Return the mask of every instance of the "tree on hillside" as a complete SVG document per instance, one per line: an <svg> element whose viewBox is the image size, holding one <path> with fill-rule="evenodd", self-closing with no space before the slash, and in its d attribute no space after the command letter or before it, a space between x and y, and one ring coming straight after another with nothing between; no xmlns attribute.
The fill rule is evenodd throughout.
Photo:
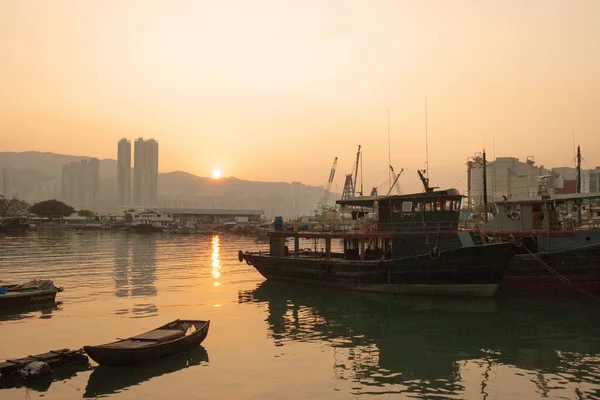
<svg viewBox="0 0 600 400"><path fill-rule="evenodd" d="M30 206L27 202L15 198L9 199L5 198L4 196L0 195L0 217L4 217L19 216L26 215L29 211Z"/></svg>
<svg viewBox="0 0 600 400"><path fill-rule="evenodd" d="M95 213L89 210L83 209L78 211L77 210L77 215L82 216L88 218L93 218L97 215Z"/></svg>
<svg viewBox="0 0 600 400"><path fill-rule="evenodd" d="M47 217L51 219L54 217L62 217L71 215L75 212L74 208L60 201L54 199L36 203L30 208L30 212L39 216L40 217Z"/></svg>

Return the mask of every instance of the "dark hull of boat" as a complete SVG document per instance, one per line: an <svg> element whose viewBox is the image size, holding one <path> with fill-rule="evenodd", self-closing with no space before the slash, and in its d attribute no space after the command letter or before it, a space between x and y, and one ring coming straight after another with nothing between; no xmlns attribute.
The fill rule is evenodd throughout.
<svg viewBox="0 0 600 400"><path fill-rule="evenodd" d="M551 252L545 252L534 254L528 253L515 255L505 276L501 288L501 293L535 293L574 292L574 288L558 276L559 275L579 287L593 293L600 294L600 245L589 246Z"/></svg>
<svg viewBox="0 0 600 400"><path fill-rule="evenodd" d="M209 328L210 321L201 321L205 323L195 332L187 336L166 342L158 343L146 347L136 348L110 348L105 345L95 346L84 346L84 350L92 360L101 365L117 366L126 365L131 365L165 357L174 354L193 349L199 346L207 336ZM168 324L161 328L167 328ZM176 321L180 323L186 321ZM199 321L189 321L193 323Z"/></svg>
<svg viewBox="0 0 600 400"><path fill-rule="evenodd" d="M11 378L15 377L13 374L30 363L36 361L42 361L48 364L52 368L69 365L75 365L88 364L88 357L83 352L83 350L76 350L62 349L60 350L51 350L50 352L22 358L18 359L10 359L0 363L0 379Z"/></svg>
<svg viewBox="0 0 600 400"><path fill-rule="evenodd" d="M8 292L8 294L0 294L0 312L10 309L25 308L36 305L54 303L56 295L61 289L55 288L54 289L33 291L20 293Z"/></svg>
<svg viewBox="0 0 600 400"><path fill-rule="evenodd" d="M11 220L1 224L0 225L0 233L4 232L7 233L24 233L28 231L30 227L30 225L29 224L24 222L20 222L16 220Z"/></svg>
<svg viewBox="0 0 600 400"><path fill-rule="evenodd" d="M313 258L275 257L264 255L244 253L242 258L256 268L266 279L292 281L316 285L335 286L364 291L409 294L458 295L481 296L493 296L498 287L514 253L513 245L507 242L497 244L459 248L440 251L439 255L435 258L428 254L400 259L359 261Z"/></svg>

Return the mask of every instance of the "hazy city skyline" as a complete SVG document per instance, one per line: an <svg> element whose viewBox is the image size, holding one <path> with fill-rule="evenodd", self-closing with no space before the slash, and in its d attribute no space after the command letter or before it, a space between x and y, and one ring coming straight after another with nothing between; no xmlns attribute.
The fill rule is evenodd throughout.
<svg viewBox="0 0 600 400"><path fill-rule="evenodd" d="M388 107L390 111L391 162L395 169L405 168L400 182L405 190L421 190L415 171L425 167L425 99L427 95L429 158L432 185L466 187L466 159L486 147L491 160L495 156L533 157L546 167L573 165L573 141L582 146L585 168L594 168L600 161L597 139L600 116L595 110L600 101L600 75L596 72L600 59L599 1L585 0L573 3L558 0L536 1L432 1L374 2L342 1L287 3L270 0L254 2L136 1L91 4L73 1L37 2L6 0L0 6L0 92L11 95L0 96L0 147L6 151L36 150L115 159L115 142L122 137L153 137L161 143L161 172L180 170L207 177L217 168L226 176L259 181L296 181L325 186L333 158L340 157L334 189L340 193L344 174L351 172L358 144L362 144L365 188L388 181Z"/></svg>

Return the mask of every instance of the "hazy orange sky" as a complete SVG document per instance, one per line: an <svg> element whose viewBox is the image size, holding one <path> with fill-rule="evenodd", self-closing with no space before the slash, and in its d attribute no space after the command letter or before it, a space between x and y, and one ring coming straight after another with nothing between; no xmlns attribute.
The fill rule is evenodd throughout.
<svg viewBox="0 0 600 400"><path fill-rule="evenodd" d="M401 183L406 190L420 189L415 171L425 163L425 99L427 93L430 179L434 185L466 187L465 159L486 147L490 156L535 156L537 162L546 166L573 166L573 135L582 148L586 169L600 164L600 0L441 1L362 0L145 1L48 1L0 0L0 151L36 150L116 159L118 138L152 137L160 142L160 171L183 170L207 177L218 166L224 175L253 180L295 181L324 186L334 157L339 157L335 188L341 192L344 174L351 172L358 144L362 144L365 190L387 182L388 149L387 110L391 112L391 158L394 169L406 168Z"/></svg>

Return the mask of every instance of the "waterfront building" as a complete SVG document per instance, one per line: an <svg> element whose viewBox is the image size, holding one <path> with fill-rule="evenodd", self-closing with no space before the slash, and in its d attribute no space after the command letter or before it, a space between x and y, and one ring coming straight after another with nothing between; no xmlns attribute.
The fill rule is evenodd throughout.
<svg viewBox="0 0 600 400"><path fill-rule="evenodd" d="M500 157L492 161L488 161L486 165L487 198L490 203L506 199L513 200L530 198L538 196L539 186L542 179L545 183L551 192L558 182L558 176L542 166L535 165L534 157L528 157L527 161L523 162L514 157ZM467 161L468 205L475 206L483 204L483 158L479 153Z"/></svg>
<svg viewBox="0 0 600 400"><path fill-rule="evenodd" d="M552 169L553 172L561 176L564 183L562 187L556 189L556 193L567 194L576 193L577 189L577 172L576 168L570 167L558 167ZM600 192L600 166L598 166L593 169L582 169L580 173L581 193L593 193Z"/></svg>

